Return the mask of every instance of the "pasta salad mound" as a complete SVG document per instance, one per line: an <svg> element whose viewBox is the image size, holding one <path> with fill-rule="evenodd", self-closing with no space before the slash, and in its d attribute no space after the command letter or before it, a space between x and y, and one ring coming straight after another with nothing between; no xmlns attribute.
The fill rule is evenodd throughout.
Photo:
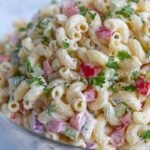
<svg viewBox="0 0 150 150"><path fill-rule="evenodd" d="M38 134L44 135L48 138L65 143L89 149L110 150L150 150L150 0L67 0L59 4L54 2L44 7L35 15L30 23L20 21L15 23L15 29L14 33L8 34L0 44L0 111L18 125L29 129Z"/></svg>

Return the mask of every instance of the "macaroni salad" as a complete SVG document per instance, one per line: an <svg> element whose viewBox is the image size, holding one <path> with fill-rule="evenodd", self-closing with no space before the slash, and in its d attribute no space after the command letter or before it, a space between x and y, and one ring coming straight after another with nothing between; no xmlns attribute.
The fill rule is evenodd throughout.
<svg viewBox="0 0 150 150"><path fill-rule="evenodd" d="M41 9L38 14L34 16L32 22L28 23L21 21L15 22L15 32L6 36L0 44L0 109L2 113L16 123L37 133L54 140L88 149L111 150L150 150L150 51L150 0L144 0L68 0L58 4L54 2Z"/></svg>

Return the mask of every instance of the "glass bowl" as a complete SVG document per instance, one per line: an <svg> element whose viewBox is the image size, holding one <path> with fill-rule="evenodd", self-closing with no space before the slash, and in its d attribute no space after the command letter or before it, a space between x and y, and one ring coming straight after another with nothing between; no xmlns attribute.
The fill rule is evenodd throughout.
<svg viewBox="0 0 150 150"><path fill-rule="evenodd" d="M54 150L80 150L80 148L63 144L49 139L43 136L38 135L13 123L0 113L0 149L3 150ZM26 20L28 21L32 19L33 15L36 14L39 9L51 1L49 0L27 0L23 1L19 0L10 0L4 1L6 0L0 0L0 16L1 20L0 27L0 39L2 39L4 35L12 31L13 31L13 25L14 21L21 19Z"/></svg>

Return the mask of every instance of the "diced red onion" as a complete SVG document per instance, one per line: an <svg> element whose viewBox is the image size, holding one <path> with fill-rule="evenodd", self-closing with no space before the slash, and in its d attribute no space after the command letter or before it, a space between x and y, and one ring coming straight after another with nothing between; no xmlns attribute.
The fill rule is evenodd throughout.
<svg viewBox="0 0 150 150"><path fill-rule="evenodd" d="M70 125L74 128L79 131L81 131L82 128L86 122L87 119L86 114L85 112L82 112L72 117L70 121Z"/></svg>
<svg viewBox="0 0 150 150"><path fill-rule="evenodd" d="M38 117L36 113L34 113L32 114L31 127L32 131L36 132L34 133L43 134L44 132L44 125L42 123L38 121Z"/></svg>
<svg viewBox="0 0 150 150"><path fill-rule="evenodd" d="M51 75L53 72L52 68L47 58L43 63L43 65L44 75L47 76Z"/></svg>
<svg viewBox="0 0 150 150"><path fill-rule="evenodd" d="M85 98L86 96L86 101L89 102L91 102L95 101L96 95L96 90L94 88L90 88L90 89L84 92Z"/></svg>
<svg viewBox="0 0 150 150"><path fill-rule="evenodd" d="M0 55L0 64L4 62L6 62L10 61L11 57L12 56L6 55Z"/></svg>
<svg viewBox="0 0 150 150"><path fill-rule="evenodd" d="M48 122L46 126L48 130L49 131L50 131L54 133L61 133L65 131L66 123L66 122L58 120L53 120L49 122L49 124Z"/></svg>
<svg viewBox="0 0 150 150"><path fill-rule="evenodd" d="M68 17L70 17L74 15L79 14L79 12L80 12L78 7L73 0L69 0L65 2L62 7L62 12Z"/></svg>
<svg viewBox="0 0 150 150"><path fill-rule="evenodd" d="M96 33L99 40L107 42L109 41L114 33L114 32L110 30L103 26L99 27L99 28Z"/></svg>

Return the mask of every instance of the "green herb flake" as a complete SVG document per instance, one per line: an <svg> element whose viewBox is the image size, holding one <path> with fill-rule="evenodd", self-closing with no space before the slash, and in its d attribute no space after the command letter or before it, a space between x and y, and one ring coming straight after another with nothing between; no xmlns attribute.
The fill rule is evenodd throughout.
<svg viewBox="0 0 150 150"><path fill-rule="evenodd" d="M74 129L70 127L67 127L65 130L64 134L69 137L69 138L73 140L77 138L78 134L78 132Z"/></svg>
<svg viewBox="0 0 150 150"><path fill-rule="evenodd" d="M55 112L57 107L56 106L55 104L51 104L48 108L48 115L51 116L53 112Z"/></svg>
<svg viewBox="0 0 150 150"><path fill-rule="evenodd" d="M54 88L44 88L44 90L43 90L45 95L47 96L45 97L49 97L51 92L53 89Z"/></svg>
<svg viewBox="0 0 150 150"><path fill-rule="evenodd" d="M50 30L49 28L49 33L52 38L54 38L54 29L52 27Z"/></svg>
<svg viewBox="0 0 150 150"><path fill-rule="evenodd" d="M79 6L80 14L84 16L88 13L89 10L84 6Z"/></svg>
<svg viewBox="0 0 150 150"><path fill-rule="evenodd" d="M118 93L119 91L116 87L112 85L112 86L109 87L109 90L113 91L114 93Z"/></svg>
<svg viewBox="0 0 150 150"><path fill-rule="evenodd" d="M90 12L89 10L88 14L89 14L91 19L94 20L96 16L96 13Z"/></svg>
<svg viewBox="0 0 150 150"><path fill-rule="evenodd" d="M131 84L132 85L126 86L125 86L122 88L126 91L127 91L131 92L136 91L136 87L135 86Z"/></svg>
<svg viewBox="0 0 150 150"><path fill-rule="evenodd" d="M49 23L49 21L46 17L45 19L39 21L37 25L35 26L40 29L42 28L43 29L47 27Z"/></svg>
<svg viewBox="0 0 150 150"><path fill-rule="evenodd" d="M67 49L71 46L70 45L67 41L66 39L65 41L63 41L62 45L63 43L63 48L66 49Z"/></svg>
<svg viewBox="0 0 150 150"><path fill-rule="evenodd" d="M23 64L23 65L25 68L29 73L33 73L33 71L34 71L32 66L29 60L30 59L26 59L26 60Z"/></svg>
<svg viewBox="0 0 150 150"><path fill-rule="evenodd" d="M150 63L150 50L146 52L146 57Z"/></svg>
<svg viewBox="0 0 150 150"><path fill-rule="evenodd" d="M42 44L44 45L48 45L50 41L49 37L45 36L42 36L41 41Z"/></svg>
<svg viewBox="0 0 150 150"><path fill-rule="evenodd" d="M105 75L103 71L101 74L100 72L100 75L98 77L94 78L89 78L88 81L89 85L93 85L103 87L103 85L105 82Z"/></svg>
<svg viewBox="0 0 150 150"><path fill-rule="evenodd" d="M45 86L45 82L41 79L43 78L37 77L32 79L27 79L26 82L27 84L31 84L34 83L41 86Z"/></svg>
<svg viewBox="0 0 150 150"><path fill-rule="evenodd" d="M126 18L130 18L132 14L133 16L134 12L134 9L129 5L128 5L124 7L120 10L115 12L115 14L119 15L120 17L120 15Z"/></svg>
<svg viewBox="0 0 150 150"><path fill-rule="evenodd" d="M141 136L142 139L147 140L145 139L150 139L150 130L147 130L143 132Z"/></svg>
<svg viewBox="0 0 150 150"><path fill-rule="evenodd" d="M128 52L121 50L123 51L119 51L117 55L118 58L123 61L123 60L130 59L131 59L131 57L128 53Z"/></svg>
<svg viewBox="0 0 150 150"><path fill-rule="evenodd" d="M115 69L119 69L119 65L117 61L116 62L113 56L110 56L107 64L106 65L107 67Z"/></svg>
<svg viewBox="0 0 150 150"><path fill-rule="evenodd" d="M69 88L71 84L69 83L64 83L64 87Z"/></svg>
<svg viewBox="0 0 150 150"><path fill-rule="evenodd" d="M138 0L128 0L128 2L133 2L138 3L140 1Z"/></svg>
<svg viewBox="0 0 150 150"><path fill-rule="evenodd" d="M103 13L101 17L102 22L103 22L107 19L111 17L112 17L112 13L110 12L108 13Z"/></svg>
<svg viewBox="0 0 150 150"><path fill-rule="evenodd" d="M134 80L137 80L138 78L138 71L133 71L133 76Z"/></svg>

